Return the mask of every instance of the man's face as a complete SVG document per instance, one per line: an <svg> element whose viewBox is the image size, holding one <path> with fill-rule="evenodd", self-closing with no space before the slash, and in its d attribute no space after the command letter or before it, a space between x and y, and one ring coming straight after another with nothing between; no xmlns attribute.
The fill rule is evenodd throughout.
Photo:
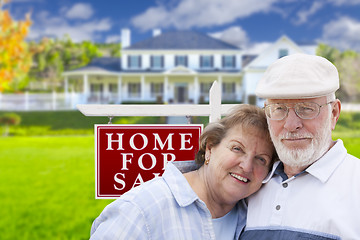
<svg viewBox="0 0 360 240"><path fill-rule="evenodd" d="M333 120L334 116L328 105L326 105L322 107L321 106L319 115L313 119L303 119L297 116L293 108L289 108L288 116L281 120L274 120L268 119L270 134L281 161L288 167L301 171L321 157L330 147L332 142L331 136L331 132L335 125ZM291 107L296 103L303 102L313 102L322 105L326 103L326 97L319 97L321 98L303 99L268 99L267 104L280 103L284 103Z"/></svg>

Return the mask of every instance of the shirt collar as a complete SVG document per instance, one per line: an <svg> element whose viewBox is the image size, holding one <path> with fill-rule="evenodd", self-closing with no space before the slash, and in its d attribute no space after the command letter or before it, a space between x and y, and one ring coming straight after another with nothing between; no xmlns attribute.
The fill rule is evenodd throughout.
<svg viewBox="0 0 360 240"><path fill-rule="evenodd" d="M263 184L267 183L272 178L275 173L277 169L280 164L282 165L283 164L279 161L276 161L273 165L272 169L268 174L266 178L262 181Z"/></svg>
<svg viewBox="0 0 360 240"><path fill-rule="evenodd" d="M345 158L347 154L347 151L341 139L339 139L334 143L336 144L317 161L307 168L305 171L317 178L323 183L325 183L330 177L339 165Z"/></svg>
<svg viewBox="0 0 360 240"><path fill-rule="evenodd" d="M347 152L346 148L345 148L341 139L338 139L335 143L335 145L318 160L302 172L306 172L318 179L323 183L325 183L336 169L341 162L345 159ZM280 175L284 180L288 177L284 178L286 175L284 172L283 162L278 161L274 163L272 170L268 175L263 181L263 183L267 183L274 175ZM300 173L294 177L301 175Z"/></svg>
<svg viewBox="0 0 360 240"><path fill-rule="evenodd" d="M191 204L195 201L199 199L198 197L189 184L186 179L183 175L175 165L171 163L167 163L166 169L163 175L162 176L165 181L168 185L170 190L174 196L175 199L180 206L183 207L187 206Z"/></svg>

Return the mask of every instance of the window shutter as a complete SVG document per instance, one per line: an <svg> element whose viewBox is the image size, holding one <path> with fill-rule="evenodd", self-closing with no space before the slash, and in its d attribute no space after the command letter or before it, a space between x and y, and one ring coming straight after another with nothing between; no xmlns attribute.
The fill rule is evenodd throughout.
<svg viewBox="0 0 360 240"><path fill-rule="evenodd" d="M213 63L213 56L211 56L210 59L211 59L210 64L210 68L213 68L214 64Z"/></svg>
<svg viewBox="0 0 360 240"><path fill-rule="evenodd" d="M188 65L188 56L183 57L185 58L185 67L189 66Z"/></svg>
<svg viewBox="0 0 360 240"><path fill-rule="evenodd" d="M225 68L225 56L222 56L222 68Z"/></svg>
<svg viewBox="0 0 360 240"><path fill-rule="evenodd" d="M131 68L131 61L130 63L131 58L129 54L128 56L128 60L127 65L128 68Z"/></svg>
<svg viewBox="0 0 360 240"><path fill-rule="evenodd" d="M202 69L203 65L203 56L200 56L200 66Z"/></svg>
<svg viewBox="0 0 360 240"><path fill-rule="evenodd" d="M164 68L164 56L161 56L161 68Z"/></svg>
<svg viewBox="0 0 360 240"><path fill-rule="evenodd" d="M141 68L142 66L142 60L141 62L142 58L141 60L141 55L138 56L139 66L137 67Z"/></svg>
<svg viewBox="0 0 360 240"><path fill-rule="evenodd" d="M233 68L237 67L236 66L236 57L234 54L232 64Z"/></svg>

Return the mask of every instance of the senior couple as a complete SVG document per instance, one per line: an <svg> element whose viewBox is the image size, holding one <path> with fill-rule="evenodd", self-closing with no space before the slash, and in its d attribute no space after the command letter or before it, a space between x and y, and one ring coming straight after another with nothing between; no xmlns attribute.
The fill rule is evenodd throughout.
<svg viewBox="0 0 360 240"><path fill-rule="evenodd" d="M200 141L200 149L195 160L199 167L194 171L183 173L173 164L169 163L162 177L154 179L128 192L106 207L92 225L91 239L251 239L255 240L268 239L280 240L295 239L360 239L360 160L348 154L341 140L332 141L331 134L340 115L341 103L334 95L339 86L338 70L327 60L318 56L302 54L296 54L280 58L270 66L257 86L256 93L259 97L266 99L264 110L250 105L239 105L227 116L215 123L211 123L204 129Z"/></svg>

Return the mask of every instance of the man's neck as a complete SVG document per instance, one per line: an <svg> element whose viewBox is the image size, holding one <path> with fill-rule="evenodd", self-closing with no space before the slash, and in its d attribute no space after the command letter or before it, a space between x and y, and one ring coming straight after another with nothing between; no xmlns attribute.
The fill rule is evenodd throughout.
<svg viewBox="0 0 360 240"><path fill-rule="evenodd" d="M289 179L290 178L300 173L305 170L308 166L302 167L292 167L284 164L284 171L286 175L287 175Z"/></svg>

